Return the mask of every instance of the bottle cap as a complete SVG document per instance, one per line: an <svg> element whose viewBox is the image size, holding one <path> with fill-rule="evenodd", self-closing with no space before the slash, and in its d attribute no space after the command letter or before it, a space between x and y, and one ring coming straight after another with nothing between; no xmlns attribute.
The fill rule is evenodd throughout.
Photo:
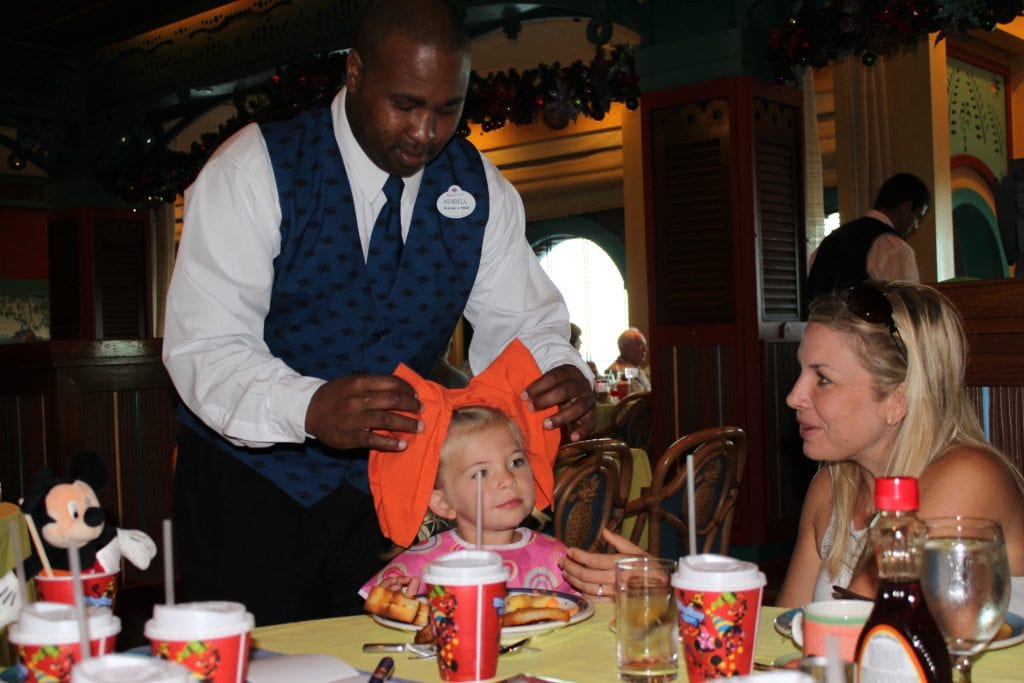
<svg viewBox="0 0 1024 683"><path fill-rule="evenodd" d="M886 477L877 479L875 485L875 505L878 510L906 511L917 510L919 506L918 488L916 478L910 477Z"/></svg>

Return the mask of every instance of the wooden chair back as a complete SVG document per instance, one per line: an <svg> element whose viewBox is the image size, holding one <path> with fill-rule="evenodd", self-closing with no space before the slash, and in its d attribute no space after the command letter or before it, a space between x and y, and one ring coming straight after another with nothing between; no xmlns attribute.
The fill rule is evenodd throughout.
<svg viewBox="0 0 1024 683"><path fill-rule="evenodd" d="M570 547L579 547L589 551L603 549L602 527L617 530L622 521L632 480L632 453L628 445L618 440L607 438L599 438L561 445L555 464L555 481L553 511L554 535Z"/></svg>
<svg viewBox="0 0 1024 683"><path fill-rule="evenodd" d="M607 427L597 436L618 439L624 442L630 447L641 448L649 453L652 427L651 391L642 391L629 394L618 402L612 410Z"/></svg>
<svg viewBox="0 0 1024 683"><path fill-rule="evenodd" d="M747 436L742 429L732 426L720 426L699 431L682 437L669 446L655 463L651 484L638 499L628 503L625 516L637 515L630 539L638 544L646 527L648 536L647 550L659 557L665 545L661 536L665 527L676 534L681 555L689 552L687 503L685 490L687 483L687 456L693 454L695 526L698 547L693 552L727 554L736 501L747 458Z"/></svg>

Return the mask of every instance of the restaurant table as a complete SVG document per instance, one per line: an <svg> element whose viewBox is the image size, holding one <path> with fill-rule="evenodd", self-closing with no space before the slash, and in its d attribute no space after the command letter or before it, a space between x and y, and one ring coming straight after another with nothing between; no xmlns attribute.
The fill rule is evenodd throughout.
<svg viewBox="0 0 1024 683"><path fill-rule="evenodd" d="M611 422L611 416L614 409L618 402L618 399L608 399L610 400L596 402L595 411L595 423L593 429L593 433L600 433L610 426Z"/></svg>
<svg viewBox="0 0 1024 683"><path fill-rule="evenodd" d="M609 602L596 605L595 614L589 619L533 638L529 644L541 651L524 651L500 657L497 679L524 673L583 683L616 681L615 636L608 627L614 608ZM412 634L378 625L368 614L256 628L254 632L254 645L265 650L284 654L319 653L333 655L364 671L372 671L382 655L362 653L361 645L368 642L411 642ZM1024 644L985 653L976 659L973 678L980 683L1022 680L1024 669ZM757 662L772 663L795 657L799 652L792 641L775 631L773 621L784 609L766 606L761 612L755 656ZM395 657L395 676L406 680L434 682L440 680L435 659L410 660L403 653ZM685 666L680 660L680 681L686 681Z"/></svg>

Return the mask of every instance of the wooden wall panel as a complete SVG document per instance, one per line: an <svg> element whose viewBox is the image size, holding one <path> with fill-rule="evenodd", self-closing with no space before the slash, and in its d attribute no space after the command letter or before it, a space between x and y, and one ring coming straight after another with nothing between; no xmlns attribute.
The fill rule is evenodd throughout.
<svg viewBox="0 0 1024 683"><path fill-rule="evenodd" d="M939 283L936 287L955 305L963 320L968 346L966 378L972 400L988 430L991 442L1010 457L1020 470L1024 471L1024 281L1004 279Z"/></svg>
<svg viewBox="0 0 1024 683"><path fill-rule="evenodd" d="M659 416L666 426L664 433L665 444L656 446L656 452L663 450L671 442L683 436L711 425L734 424L738 421L736 398L731 380L736 371L737 348L724 344L704 344L700 345L680 345L658 348L662 372L657 379L658 387L672 386L675 390L658 402Z"/></svg>
<svg viewBox="0 0 1024 683"><path fill-rule="evenodd" d="M43 395L27 393L23 395L0 395L0 455L0 484L0 500L16 502L25 488L30 485L35 474L47 461L45 433L46 409ZM8 457L19 452L23 457Z"/></svg>
<svg viewBox="0 0 1024 683"><path fill-rule="evenodd" d="M729 228L732 202L730 153L730 101L723 98L708 98L651 111L651 126L658 131L657 148L652 155L654 192L660 199L652 208L657 231L653 258L659 286L653 289L655 317L658 325L690 325L700 323L726 323L735 321L736 285L733 268L734 238Z"/></svg>
<svg viewBox="0 0 1024 683"><path fill-rule="evenodd" d="M766 471L766 485L768 489L769 518L778 521L780 536L795 538L797 522L805 495L807 486L817 469L817 464L805 457L794 411L786 405L785 400L799 374L799 366L796 356L799 342L795 341L770 342L766 347L765 380L766 445L769 453L773 453Z"/></svg>
<svg viewBox="0 0 1024 683"><path fill-rule="evenodd" d="M1019 470L1024 471L1024 386L972 386L970 390L971 399L985 427L991 443L1011 458ZM1023 353L1024 347L1020 347Z"/></svg>
<svg viewBox="0 0 1024 683"><path fill-rule="evenodd" d="M59 340L136 339L152 333L147 312L149 257L149 213L129 210L78 207L51 214L49 222L51 338Z"/></svg>
<svg viewBox="0 0 1024 683"><path fill-rule="evenodd" d="M91 337L95 333L90 322L92 313L91 309L84 311L81 291L79 221L73 218L50 221L48 234L49 252L48 270L51 275L49 286L51 338L56 339L74 339Z"/></svg>

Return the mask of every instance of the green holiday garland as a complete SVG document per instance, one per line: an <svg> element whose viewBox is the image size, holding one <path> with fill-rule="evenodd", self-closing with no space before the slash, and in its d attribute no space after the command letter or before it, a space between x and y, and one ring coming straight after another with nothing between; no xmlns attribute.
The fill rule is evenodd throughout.
<svg viewBox="0 0 1024 683"><path fill-rule="evenodd" d="M922 37L937 32L937 41L952 35L963 34L972 29L993 30L997 24L1007 23L1024 14L1024 0L804 0L794 4L795 9L785 22L769 30L769 54L775 68L775 78L779 83L794 79L794 68L800 66L821 67L849 54L859 55L866 66L873 66L879 57L890 54L903 47L917 44Z"/></svg>
<svg viewBox="0 0 1024 683"><path fill-rule="evenodd" d="M458 135L469 136L471 122L485 132L500 129L508 123L528 125L539 119L552 129L565 128L580 115L598 120L603 118L615 101L633 110L638 107L640 94L633 49L627 46L616 46L610 49L598 48L589 65L579 61L564 67L557 62L520 72L514 69L484 76L472 72ZM135 144L125 138L111 181L112 190L128 203L154 205L173 201L194 179L205 162L220 143L249 122L287 117L316 104L328 102L342 85L345 55L338 53L317 56L280 71L255 90L234 98L235 114L213 131L202 134L188 152L168 150L162 140L147 146Z"/></svg>

